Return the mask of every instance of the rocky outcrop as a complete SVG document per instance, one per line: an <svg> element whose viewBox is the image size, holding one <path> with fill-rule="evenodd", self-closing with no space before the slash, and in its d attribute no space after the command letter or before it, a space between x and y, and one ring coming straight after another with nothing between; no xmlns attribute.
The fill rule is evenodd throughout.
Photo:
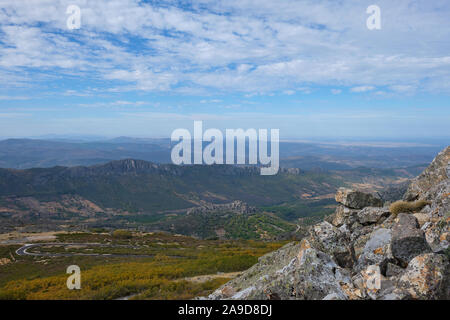
<svg viewBox="0 0 450 320"><path fill-rule="evenodd" d="M339 188L336 194L335 199L338 203L340 203L349 208L357 209L361 209L370 206L376 207L380 207L383 205L383 201L378 197L374 195L366 193L360 191L347 188Z"/></svg>
<svg viewBox="0 0 450 320"><path fill-rule="evenodd" d="M210 203L199 207L192 208L187 211L187 215L196 214L202 214L214 212L230 212L238 214L247 214L254 213L257 211L255 207L252 207L245 203L239 200L237 200L230 203L222 204L214 204Z"/></svg>
<svg viewBox="0 0 450 320"><path fill-rule="evenodd" d="M426 199L430 192L433 188L449 178L450 174L450 146L449 146L437 155L437 156L432 162L429 167L424 170L420 175L411 182L404 196L405 200L409 201L417 199Z"/></svg>
<svg viewBox="0 0 450 320"><path fill-rule="evenodd" d="M425 199L431 202L421 212L413 214L401 213L397 215L391 213L376 196L354 190L343 188L339 189L336 195L336 200L339 204L335 213L324 221L311 227L308 235L299 242L289 244L278 250L260 258L257 264L210 295L208 299L319 299L330 300L365 299L384 300L407 299L450 299L449 250L449 231L450 213L449 206L450 186L448 158L448 147L433 162L408 188L407 199Z"/></svg>

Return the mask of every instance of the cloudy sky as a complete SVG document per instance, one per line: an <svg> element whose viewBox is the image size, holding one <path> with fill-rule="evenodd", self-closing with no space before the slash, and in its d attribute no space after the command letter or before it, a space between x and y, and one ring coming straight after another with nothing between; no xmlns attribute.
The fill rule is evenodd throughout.
<svg viewBox="0 0 450 320"><path fill-rule="evenodd" d="M186 1L88 0L0 0L0 137L19 137L52 134L71 135L86 134L112 136L168 137L175 128L192 128L193 120L204 120L204 127L229 128L280 128L281 139L317 137L450 137L450 2L446 0L421 1L267 0ZM367 7L374 4L381 8L381 30L368 30L366 23L368 18ZM68 29L71 13L66 10L71 4L81 8L80 29Z"/></svg>

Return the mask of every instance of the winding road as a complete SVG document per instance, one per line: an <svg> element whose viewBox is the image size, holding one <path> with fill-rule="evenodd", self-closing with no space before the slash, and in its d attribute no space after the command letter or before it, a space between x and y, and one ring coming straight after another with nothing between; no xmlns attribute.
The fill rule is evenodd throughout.
<svg viewBox="0 0 450 320"><path fill-rule="evenodd" d="M128 246L126 245L114 245L94 243L36 243L34 244L25 244L20 248L16 250L16 254L20 256L26 256L53 257L61 257L84 256L91 256L114 257L140 257L145 258L154 257L154 255L144 255L122 254L111 254L89 253L57 253L35 252L30 252L27 250L34 248L44 246L69 246L90 247L94 246L101 247L113 247L130 248L135 249L139 247Z"/></svg>

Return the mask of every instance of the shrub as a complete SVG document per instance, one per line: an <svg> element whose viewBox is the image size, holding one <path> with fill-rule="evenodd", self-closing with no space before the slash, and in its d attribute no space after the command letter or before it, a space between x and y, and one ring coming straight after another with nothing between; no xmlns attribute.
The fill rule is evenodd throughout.
<svg viewBox="0 0 450 320"><path fill-rule="evenodd" d="M131 231L123 230L116 230L112 232L112 237L118 239L131 239L132 237L132 233Z"/></svg>
<svg viewBox="0 0 450 320"><path fill-rule="evenodd" d="M417 201L412 202L402 201L397 201L391 204L389 208L390 212L395 215L399 213L413 213L421 211L425 206L430 204L430 202L425 200L419 200Z"/></svg>

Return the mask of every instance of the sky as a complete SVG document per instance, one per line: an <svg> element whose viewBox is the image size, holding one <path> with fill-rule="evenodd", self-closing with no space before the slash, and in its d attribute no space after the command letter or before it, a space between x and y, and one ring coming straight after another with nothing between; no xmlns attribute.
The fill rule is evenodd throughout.
<svg viewBox="0 0 450 320"><path fill-rule="evenodd" d="M175 128L193 129L193 120L203 120L205 128L280 129L280 139L340 137L392 139L450 137L450 4L449 0L417 1L271 0L182 1L92 0L0 0L0 137L36 137L48 135L96 135L107 136L168 137ZM372 14L365 11L371 4L380 7L380 29L368 29L366 21ZM67 27L73 12L66 10L71 4L80 7L80 27L75 29Z"/></svg>

